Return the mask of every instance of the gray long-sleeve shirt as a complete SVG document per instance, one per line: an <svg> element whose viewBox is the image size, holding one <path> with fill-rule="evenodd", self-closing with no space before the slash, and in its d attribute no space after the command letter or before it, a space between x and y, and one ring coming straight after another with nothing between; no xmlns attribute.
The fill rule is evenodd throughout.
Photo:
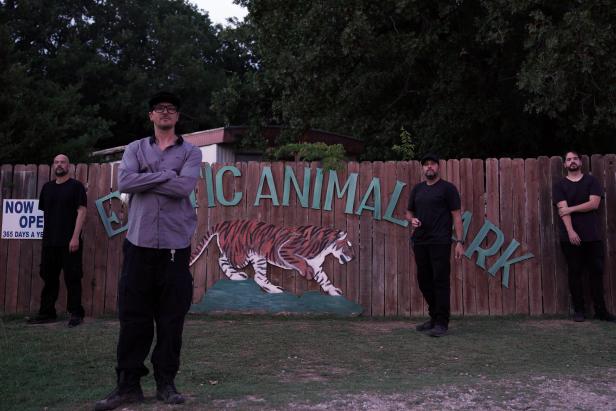
<svg viewBox="0 0 616 411"><path fill-rule="evenodd" d="M143 247L161 249L181 249L189 246L196 226L197 218L189 198L190 193L195 187L200 174L200 166L202 158L201 151L178 136L176 143L162 151L152 136L132 142L126 147L119 170L118 181L118 191L130 194L127 238L132 244Z"/></svg>

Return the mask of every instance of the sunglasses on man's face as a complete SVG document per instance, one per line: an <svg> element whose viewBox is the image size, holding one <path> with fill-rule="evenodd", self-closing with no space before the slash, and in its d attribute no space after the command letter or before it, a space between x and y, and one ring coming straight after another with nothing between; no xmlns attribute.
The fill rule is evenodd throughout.
<svg viewBox="0 0 616 411"><path fill-rule="evenodd" d="M164 111L166 110L168 114L173 114L177 113L177 109L175 106L171 105L158 105L153 108L153 112L160 113L166 112Z"/></svg>

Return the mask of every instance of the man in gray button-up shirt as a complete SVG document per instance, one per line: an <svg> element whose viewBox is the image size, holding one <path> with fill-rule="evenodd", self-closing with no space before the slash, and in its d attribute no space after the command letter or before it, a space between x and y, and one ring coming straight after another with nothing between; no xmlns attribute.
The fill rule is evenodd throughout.
<svg viewBox="0 0 616 411"><path fill-rule="evenodd" d="M188 197L197 183L202 156L199 149L184 141L174 130L179 117L180 100L174 94L163 92L154 96L149 103L149 117L154 126L154 136L135 141L127 146L120 166L118 179L119 191L130 194L128 232L123 248L124 258L119 288L119 306L120 334L117 349L117 388L95 406L96 410L110 410L125 404L144 400L139 380L149 372L144 364L153 340L155 322L157 341L151 357L157 388L157 398L166 403L175 404L184 402L184 397L175 389L174 378L179 368L184 318L192 301L192 277L189 270L190 244L196 225L196 214Z"/></svg>

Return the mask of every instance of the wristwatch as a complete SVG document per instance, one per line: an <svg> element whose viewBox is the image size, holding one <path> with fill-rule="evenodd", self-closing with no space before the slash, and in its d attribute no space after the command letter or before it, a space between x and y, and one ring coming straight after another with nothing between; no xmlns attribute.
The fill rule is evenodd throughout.
<svg viewBox="0 0 616 411"><path fill-rule="evenodd" d="M454 239L453 241L457 243L459 243L463 245L464 244L464 240L458 239Z"/></svg>

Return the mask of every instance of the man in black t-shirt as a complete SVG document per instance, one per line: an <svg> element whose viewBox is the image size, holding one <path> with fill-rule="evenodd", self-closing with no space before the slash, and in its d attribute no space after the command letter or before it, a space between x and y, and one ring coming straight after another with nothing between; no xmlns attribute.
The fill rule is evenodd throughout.
<svg viewBox="0 0 616 411"><path fill-rule="evenodd" d="M411 190L406 217L410 223L413 231L411 237L417 270L417 277L420 290L428 305L430 320L415 327L419 331L429 331L430 336L439 337L447 334L450 312L450 261L452 237L452 224L456 233L455 258L459 260L464 253L462 236L463 230L461 215L461 202L458 190L452 183L442 180L439 176L439 161L437 155L429 154L423 157L421 161L423 171L426 181L419 183Z"/></svg>
<svg viewBox="0 0 616 411"><path fill-rule="evenodd" d="M560 217L560 237L561 247L567 261L569 286L572 297L574 312L574 321L580 322L585 320L585 316L582 279L582 271L585 266L589 272L591 291L595 312L595 318L612 322L616 321L615 317L607 311L603 294L603 277L604 257L603 246L599 231L599 220L597 210L603 196L603 190L598 180L591 175L581 173L581 160L579 154L575 151L570 151L565 154L564 168L567 172L567 176L556 182L553 187L553 202L557 206Z"/></svg>
<svg viewBox="0 0 616 411"><path fill-rule="evenodd" d="M46 183L42 188L39 198L39 207L44 213L43 243L41 256L40 275L44 282L44 286L41 295L41 301L38 315L28 320L28 324L38 324L56 321L56 314L55 305L59 292L59 279L60 271L64 270L64 278L67 290L67 308L71 315L68 323L68 327L74 327L82 323L84 315L84 310L81 303L82 253L82 247L80 235L85 220L87 200L84 186L78 181L69 177L68 173L70 164L67 155L60 154L54 158L53 169L56 179Z"/></svg>

